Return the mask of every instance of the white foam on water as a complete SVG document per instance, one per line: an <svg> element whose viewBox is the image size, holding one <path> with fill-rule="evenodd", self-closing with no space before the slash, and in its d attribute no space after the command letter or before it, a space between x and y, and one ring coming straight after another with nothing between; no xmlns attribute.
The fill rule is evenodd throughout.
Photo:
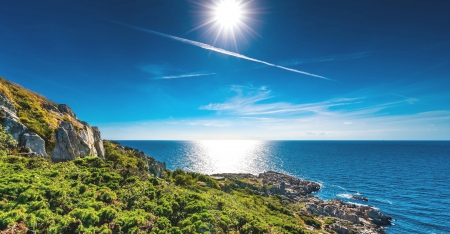
<svg viewBox="0 0 450 234"><path fill-rule="evenodd" d="M338 197L350 199L352 198L352 194L337 194Z"/></svg>
<svg viewBox="0 0 450 234"><path fill-rule="evenodd" d="M347 202L345 203L350 204L358 206L370 207L374 209L375 210L379 210L379 208L374 206L362 204L353 202Z"/></svg>

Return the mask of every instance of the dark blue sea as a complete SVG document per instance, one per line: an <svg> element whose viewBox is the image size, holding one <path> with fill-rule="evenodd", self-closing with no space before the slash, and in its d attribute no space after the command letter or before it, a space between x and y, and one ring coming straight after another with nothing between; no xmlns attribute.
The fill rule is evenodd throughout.
<svg viewBox="0 0 450 234"><path fill-rule="evenodd" d="M224 172L236 172L257 174L264 171L271 170L289 174L301 178L322 183L322 189L316 195L324 199L340 198L344 201L374 206L395 219L394 225L387 229L387 233L450 233L450 141L119 141L121 144L142 150L148 155L166 163L169 169L181 168L185 170L209 174ZM369 202L361 202L350 199L351 194L369 198Z"/></svg>

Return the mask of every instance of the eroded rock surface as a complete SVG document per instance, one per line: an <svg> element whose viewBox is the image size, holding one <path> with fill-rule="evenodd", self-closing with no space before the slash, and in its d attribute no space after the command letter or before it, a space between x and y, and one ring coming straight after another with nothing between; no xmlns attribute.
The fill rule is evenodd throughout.
<svg viewBox="0 0 450 234"><path fill-rule="evenodd" d="M79 123L84 127L81 129L76 129L72 123L67 121L62 121L57 129L55 133L56 145L52 153L52 160L55 162L59 162L64 161L73 160L80 157L89 156L97 156L104 159L104 151L100 133L97 128L90 127L87 123L79 121Z"/></svg>

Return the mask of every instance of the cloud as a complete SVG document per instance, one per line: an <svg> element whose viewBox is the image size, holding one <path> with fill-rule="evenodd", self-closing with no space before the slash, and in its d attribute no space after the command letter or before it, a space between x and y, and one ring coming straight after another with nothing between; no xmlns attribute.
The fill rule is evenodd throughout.
<svg viewBox="0 0 450 234"><path fill-rule="evenodd" d="M258 87L260 88L240 86L232 86L229 90L236 92L235 96L230 98L222 103L212 103L198 107L200 110L221 111L225 111L243 116L279 115L284 115L296 113L325 113L329 108L349 105L359 103L361 98L338 98L316 103L295 104L284 102L260 103L262 101L274 98L271 90L268 90L266 86Z"/></svg>
<svg viewBox="0 0 450 234"><path fill-rule="evenodd" d="M214 75L217 73L188 73L190 74L185 74L169 76L165 76L154 78L152 79L171 79L188 78L192 77L207 76Z"/></svg>
<svg viewBox="0 0 450 234"><path fill-rule="evenodd" d="M299 70L290 68L283 66L278 65L261 60L253 58L234 52L223 49L207 44L200 42L187 39L159 32L128 24L112 20L105 19L113 23L127 27L133 29L140 31L149 33L177 41L204 49L231 56L262 64L273 67L309 76L328 80L332 80L331 79L318 75Z"/></svg>

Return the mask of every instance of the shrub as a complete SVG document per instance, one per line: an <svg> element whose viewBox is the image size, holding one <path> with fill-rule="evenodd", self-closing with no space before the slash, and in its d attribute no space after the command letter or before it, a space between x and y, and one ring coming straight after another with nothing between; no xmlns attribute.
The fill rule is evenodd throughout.
<svg viewBox="0 0 450 234"><path fill-rule="evenodd" d="M17 146L18 142L14 139L14 137L6 132L6 128L1 125L0 126L0 151L7 152L5 153L9 152L10 149ZM2 154L4 154L3 152Z"/></svg>
<svg viewBox="0 0 450 234"><path fill-rule="evenodd" d="M322 221L326 224L334 224L335 222L336 221L332 218L327 218Z"/></svg>

